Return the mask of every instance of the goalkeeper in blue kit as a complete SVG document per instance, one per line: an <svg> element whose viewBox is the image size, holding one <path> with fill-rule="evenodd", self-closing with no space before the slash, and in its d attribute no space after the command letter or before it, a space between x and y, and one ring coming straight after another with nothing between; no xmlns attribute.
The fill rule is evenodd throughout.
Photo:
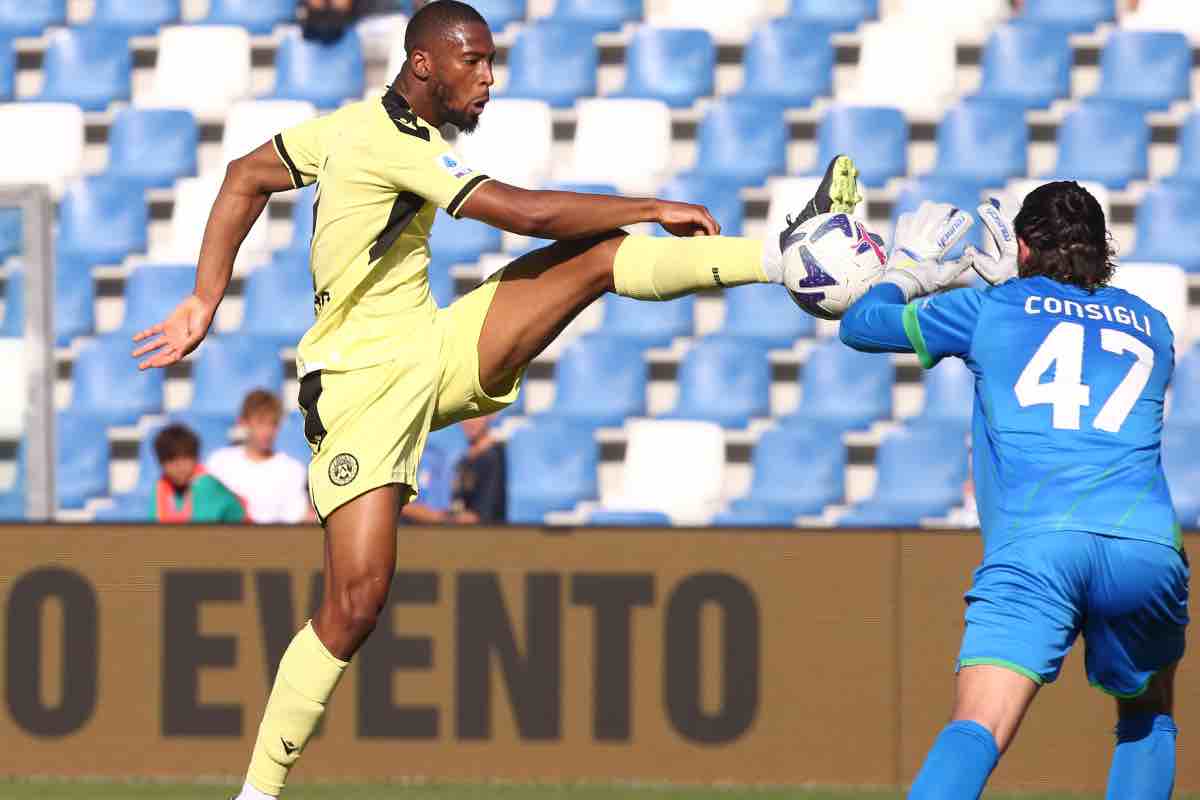
<svg viewBox="0 0 1200 800"><path fill-rule="evenodd" d="M1075 182L1055 182L1035 189L1011 222L995 200L978 208L987 231L985 253L969 247L960 261L942 261L946 251L965 230L960 211L930 204L898 225L894 248L884 276L843 316L839 333L846 344L867 352L915 352L926 369L948 356L960 357L974 374L973 469L984 544L983 561L966 596L966 626L957 663L956 697L951 721L938 736L911 788L909 798L977 798L1042 684L1054 681L1077 635L1084 634L1087 677L1094 686L1116 697L1118 723L1106 797L1127 800L1170 798L1174 782L1176 729L1172 715L1174 670L1185 649L1189 569L1160 458L1165 393L1173 372L1173 334L1164 316L1139 298L1107 284L1114 266L1103 211L1093 197ZM939 293L970 265L993 286L984 289L962 288Z"/></svg>

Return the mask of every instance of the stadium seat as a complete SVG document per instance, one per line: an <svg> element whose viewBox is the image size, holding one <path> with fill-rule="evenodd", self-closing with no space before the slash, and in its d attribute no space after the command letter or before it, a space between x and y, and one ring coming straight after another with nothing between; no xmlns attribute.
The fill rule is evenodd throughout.
<svg viewBox="0 0 1200 800"><path fill-rule="evenodd" d="M140 183L107 176L83 178L68 186L60 205L57 247L59 252L71 253L91 264L119 264L128 254L146 251L149 215L143 187Z"/></svg>
<svg viewBox="0 0 1200 800"><path fill-rule="evenodd" d="M486 252L499 252L502 248L502 235L500 230L479 221L465 218L455 219L439 209L435 217L435 221L430 234L429 245L431 260L444 269L448 269L451 265L461 263L474 264Z"/></svg>
<svg viewBox="0 0 1200 800"><path fill-rule="evenodd" d="M226 117L222 138L222 162L226 164L231 161L247 154L272 139L279 132L313 118L318 112L312 103L301 100L275 100L249 100L236 102L230 108Z"/></svg>
<svg viewBox="0 0 1200 800"><path fill-rule="evenodd" d="M314 203L316 196L316 183L296 191L291 196L293 203L291 214L292 231L290 242L283 248L286 252L303 254L305 262L304 269L308 271L307 258L310 253L314 219Z"/></svg>
<svg viewBox="0 0 1200 800"><path fill-rule="evenodd" d="M1129 181L1147 178L1148 165L1149 129L1140 107L1115 101L1088 100L1066 115L1058 131L1058 160L1053 174L1082 181L1093 180L1111 189L1123 189Z"/></svg>
<svg viewBox="0 0 1200 800"><path fill-rule="evenodd" d="M1047 108L1053 101L1070 95L1070 73L1073 57L1067 31L1061 27L1024 24L1007 24L996 28L986 42L982 57L982 81L977 96L982 99L1011 102L1026 108Z"/></svg>
<svg viewBox="0 0 1200 800"><path fill-rule="evenodd" d="M897 193L892 213L891 223L894 228L901 214L915 211L924 201L949 203L965 211L975 218L975 210L982 200L984 183L943 177L939 174L905 181ZM982 247L983 228L977 218L975 224L958 243L946 255L951 258L958 258L968 244L978 248Z"/></svg>
<svg viewBox="0 0 1200 800"><path fill-rule="evenodd" d="M1178 355L1171 386L1171 400L1167 417L1168 425L1179 425L1200 426L1200 344Z"/></svg>
<svg viewBox="0 0 1200 800"><path fill-rule="evenodd" d="M0 264L9 258L20 254L24 248L23 236L22 216L20 208L0 208Z"/></svg>
<svg viewBox="0 0 1200 800"><path fill-rule="evenodd" d="M196 121L190 112L183 110L126 108L116 113L109 134L109 159L107 173L113 177L140 182L144 188L169 188L178 178L196 175L199 137Z"/></svg>
<svg viewBox="0 0 1200 800"><path fill-rule="evenodd" d="M866 428L874 421L890 417L892 412L892 389L894 381L894 367L890 356L883 354L869 354L852 350L836 338L829 338L810 350L802 371L802 398L798 409L784 420L789 424L816 424L822 426L832 435L837 431Z"/></svg>
<svg viewBox="0 0 1200 800"><path fill-rule="evenodd" d="M554 368L555 392L553 405L538 418L556 419L587 427L621 426L627 417L646 416L646 396L648 381L648 367L637 344L625 338L597 333L587 333L568 344L559 355ZM601 385L604 391L596 391Z"/></svg>
<svg viewBox="0 0 1200 800"><path fill-rule="evenodd" d="M271 262L251 272L245 283L243 316L241 332L274 343L277 348L294 347L313 322L313 317L308 311L312 302L312 282L307 252L290 250L277 253Z"/></svg>
<svg viewBox="0 0 1200 800"><path fill-rule="evenodd" d="M862 42L856 77L844 90L837 93L838 101L848 104L897 108L910 115L933 118L940 117L943 110L955 95L957 62L955 42L951 33L941 27L938 20L925 17L899 17L864 26L861 33Z"/></svg>
<svg viewBox="0 0 1200 800"><path fill-rule="evenodd" d="M579 502L596 497L598 488L597 477L599 449L589 428L558 421L547 421L519 429L507 440L505 451L507 466L507 506L508 522L518 524L541 524L547 512L569 510Z"/></svg>
<svg viewBox="0 0 1200 800"><path fill-rule="evenodd" d="M14 96L17 67L16 55L12 40L6 37L0 37L0 102L6 102L12 100Z"/></svg>
<svg viewBox="0 0 1200 800"><path fill-rule="evenodd" d="M553 146L552 119L550 107L541 100L503 98L493 99L486 108L486 122L469 136L461 136L456 140L455 147L463 162L479 172L513 185L534 188L541 186L551 173Z"/></svg>
<svg viewBox="0 0 1200 800"><path fill-rule="evenodd" d="M34 99L44 102L76 104L84 110L97 112L106 110L110 103L130 100L132 75L132 54L123 35L117 32L100 29L67 29L57 31L50 35L43 63L44 84L41 91Z"/></svg>
<svg viewBox="0 0 1200 800"><path fill-rule="evenodd" d="M278 347L269 337L263 338L240 334L228 336L208 336L193 358L193 396L189 408L194 413L236 415L246 394L255 389L266 389L278 395L283 385L283 367Z"/></svg>
<svg viewBox="0 0 1200 800"><path fill-rule="evenodd" d="M58 346L68 346L74 337L91 333L94 327L94 287L88 263L68 253L58 253L55 258L55 285L54 318L55 342ZM24 274L22 270L14 269L9 271L6 281L4 318L0 326L0 337L23 337L25 324Z"/></svg>
<svg viewBox="0 0 1200 800"><path fill-rule="evenodd" d="M789 295L782 287L771 284L749 284L724 290L725 317L720 332L723 336L749 340L764 348L790 349L798 339L812 337L815 333L815 319L806 313L801 313Z"/></svg>
<svg viewBox="0 0 1200 800"><path fill-rule="evenodd" d="M1200 184L1200 111L1194 111L1186 119L1183 125L1179 127L1177 143L1178 167L1169 180L1176 181L1183 181Z"/></svg>
<svg viewBox="0 0 1200 800"><path fill-rule="evenodd" d="M1139 0L1136 9L1124 15L1121 20L1121 27L1128 30L1178 31L1187 34L1193 43L1200 44L1200 8L1192 4L1181 5L1175 0Z"/></svg>
<svg viewBox="0 0 1200 800"><path fill-rule="evenodd" d="M131 492L113 496L111 505L96 510L91 520L95 523L149 523L152 519L151 510L154 500L152 495Z"/></svg>
<svg viewBox="0 0 1200 800"><path fill-rule="evenodd" d="M126 335L114 334L83 341L78 348L72 370L71 411L104 415L109 425L126 425L135 423L141 416L162 411L165 371L156 369L139 370L136 361L130 357L131 343Z"/></svg>
<svg viewBox="0 0 1200 800"><path fill-rule="evenodd" d="M67 24L67 0L0 0L0 38L25 37L40 36L47 27Z"/></svg>
<svg viewBox="0 0 1200 800"><path fill-rule="evenodd" d="M155 244L149 256L156 261L186 263L194 263L198 258L207 220L223 179L223 173L209 173L193 178L183 178L176 183L175 200L169 227L169 236L161 245ZM268 216L264 213L254 224L239 250L238 263L256 259L267 252L269 248Z"/></svg>
<svg viewBox="0 0 1200 800"><path fill-rule="evenodd" d="M735 500L723 511L714 516L709 524L715 527L793 527L795 518L785 509L744 500Z"/></svg>
<svg viewBox="0 0 1200 800"><path fill-rule="evenodd" d="M1101 52L1101 79L1099 88L1094 96L1100 99L1120 101L1138 106L1144 111L1166 111L1173 102L1188 99L1191 95L1192 46L1187 37L1177 32L1129 31L1117 30L1110 36Z"/></svg>
<svg viewBox="0 0 1200 800"><path fill-rule="evenodd" d="M1116 13L1116 0L1025 0L1021 17L1022 21L1063 27L1075 32L1083 32L1092 30L1101 23L1113 21Z"/></svg>
<svg viewBox="0 0 1200 800"><path fill-rule="evenodd" d="M962 502L964 485L968 471L968 451L963 431L931 427L898 429L885 437L878 450L877 459L878 476L874 493L869 499L855 506L838 520L838 526L916 525L925 517L941 516Z"/></svg>
<svg viewBox="0 0 1200 800"><path fill-rule="evenodd" d="M1132 262L1147 262L1175 264L1192 273L1200 273L1200 210L1200 185L1177 183L1160 183L1150 187L1144 195L1136 213L1135 250L1127 259Z"/></svg>
<svg viewBox="0 0 1200 800"><path fill-rule="evenodd" d="M26 431L28 422L30 371L26 369L11 369L5 385L5 391L0 392L0 438L9 441L16 441L18 446ZM23 365L26 358L27 344L23 339L11 337L6 333L0 336L0 363L11 365ZM22 454L18 448L18 459Z"/></svg>
<svg viewBox="0 0 1200 800"><path fill-rule="evenodd" d="M327 44L304 38L299 31L290 31L283 37L276 55L276 83L270 99L306 101L322 109L332 109L350 99L357 100L365 93L365 65L360 40L356 32L350 28L335 42Z"/></svg>
<svg viewBox="0 0 1200 800"><path fill-rule="evenodd" d="M657 420L635 420L627 425L628 437L620 485L616 490L602 496L602 508L614 511L657 511L665 513L677 524L704 524L719 510L724 476L725 441L722 429L711 421Z"/></svg>
<svg viewBox="0 0 1200 800"><path fill-rule="evenodd" d="M194 266L185 264L151 264L139 265L127 276L124 287L124 319L118 331L124 336L130 336L163 320L183 298L191 294L194 288L196 271Z"/></svg>
<svg viewBox="0 0 1200 800"><path fill-rule="evenodd" d="M944 29L957 39L982 40L997 22L1007 17L1011 10L1011 0L974 0L968 3L947 3L943 0L901 0L888 17L896 16L921 17L936 19L938 27Z"/></svg>
<svg viewBox="0 0 1200 800"><path fill-rule="evenodd" d="M1027 154L1029 143L1029 134L1022 107L1011 103L977 100L957 105L950 109L939 124L937 131L937 161L934 173L940 177L985 184L992 187L1001 187L1011 178L1027 174Z"/></svg>
<svg viewBox="0 0 1200 800"><path fill-rule="evenodd" d="M720 179L741 186L761 186L769 175L787 173L787 149L789 134L782 108L768 100L739 97L719 100L708 107L700 123L698 133L698 151L692 172L700 175Z"/></svg>
<svg viewBox="0 0 1200 800"><path fill-rule="evenodd" d="M250 38L246 28L227 25L178 25L165 27L159 32L159 48L151 85L145 94L134 95L135 104L141 107L185 108L198 115L222 115L231 103L249 96L252 88L251 73ZM213 53L221 53L221 58L213 59Z"/></svg>
<svg viewBox="0 0 1200 800"><path fill-rule="evenodd" d="M657 511L632 511L598 510L590 513L587 518L587 524L591 526L614 527L670 527L671 519L667 514Z"/></svg>
<svg viewBox="0 0 1200 800"><path fill-rule="evenodd" d="M851 31L863 23L878 17L878 0L792 0L790 7L790 16L808 24L815 23L840 31Z"/></svg>
<svg viewBox="0 0 1200 800"><path fill-rule="evenodd" d="M923 372L924 403L920 412L908 421L911 426L918 427L926 426L941 427L947 430L957 429L965 433L971 424L974 408L975 376L959 358L945 358L934 367Z"/></svg>
<svg viewBox="0 0 1200 800"><path fill-rule="evenodd" d="M293 409L285 413L276 441L276 449L288 455L307 466L312 458L312 452L304 433L304 416L298 409Z"/></svg>
<svg viewBox="0 0 1200 800"><path fill-rule="evenodd" d="M905 175L907 170L908 125L902 112L895 108L877 108L836 105L828 109L817 128L818 156L811 173L821 175L831 159L839 153L852 153L859 170L859 181L869 187L880 187L890 178Z"/></svg>
<svg viewBox="0 0 1200 800"><path fill-rule="evenodd" d="M1170 264L1138 263L1122 259L1117 265L1109 282L1110 286L1123 289L1140 298L1164 314L1174 335L1175 346L1178 352L1191 339L1190 312L1188 301L1188 275L1179 265Z"/></svg>
<svg viewBox="0 0 1200 800"><path fill-rule="evenodd" d="M56 416L56 441L55 488L58 506L64 508L80 508L91 498L107 494L109 473L109 442L104 419L76 411L72 412L59 412Z"/></svg>
<svg viewBox="0 0 1200 800"><path fill-rule="evenodd" d="M227 26L237 26L257 35L270 34L276 25L293 21L297 5L296 0L210 0L208 16L203 20L204 24Z"/></svg>
<svg viewBox="0 0 1200 800"><path fill-rule="evenodd" d="M647 24L664 28L675 27L698 28L708 31L714 38L724 41L743 43L757 26L767 21L772 15L771 0L742 0L736 3L708 2L699 4L693 0L664 0L658 4L659 10L647 19Z"/></svg>
<svg viewBox="0 0 1200 800"><path fill-rule="evenodd" d="M182 424L189 428L200 440L200 459L202 463L216 450L230 444L230 435L235 424L235 418L229 415L213 414L198 414L186 412L176 412L156 421L146 428L138 447L138 474L134 489L129 492L129 496L145 499L147 512L161 471L154 448L154 439L163 428L171 424ZM286 417L279 438L283 438L283 428L287 426ZM130 502L118 499L118 504L125 505Z"/></svg>
<svg viewBox="0 0 1200 800"><path fill-rule="evenodd" d="M24 274L22 269L9 269L4 279L3 310L3 317L0 321L0 340L23 338L25 333L25 295ZM0 351L5 356L12 355L6 351Z"/></svg>
<svg viewBox="0 0 1200 800"><path fill-rule="evenodd" d="M594 30L590 27L553 17L524 27L519 31L510 52L508 81L502 92L503 97L542 101L556 108L569 108L580 98L595 96L597 91L598 50L593 40ZM492 124L494 100L488 107L488 126Z"/></svg>
<svg viewBox="0 0 1200 800"><path fill-rule="evenodd" d="M88 23L89 27L115 31L125 36L139 36L154 35L162 27L179 22L181 17L181 0L95 0L94 12Z"/></svg>
<svg viewBox="0 0 1200 800"><path fill-rule="evenodd" d="M556 0L552 19L587 25L596 31L617 31L626 23L639 21L643 13L644 0Z"/></svg>
<svg viewBox="0 0 1200 800"><path fill-rule="evenodd" d="M633 34L626 52L626 78L620 97L659 100L674 108L689 108L696 100L713 94L716 57L716 48L708 31L695 28L658 28L646 25L638 27Z"/></svg>
<svg viewBox="0 0 1200 800"><path fill-rule="evenodd" d="M525 19L527 11L526 6L526 0L472 0L471 5L482 15L493 32L497 34L501 33L509 24L521 22Z"/></svg>
<svg viewBox="0 0 1200 800"><path fill-rule="evenodd" d="M430 293L438 306L444 308L451 304L456 298L457 292L454 278L449 264L445 264L434 261L430 265L427 275L428 276Z"/></svg>
<svg viewBox="0 0 1200 800"><path fill-rule="evenodd" d="M55 194L60 193L65 182L83 173L84 139L84 113L77 105L53 103L0 103L0 130L5 131L5 146L0 152L0 183L46 183Z"/></svg>
<svg viewBox="0 0 1200 800"><path fill-rule="evenodd" d="M658 189L655 195L660 198L679 202L693 203L705 206L721 226L722 235L737 236L742 234L744 218L744 206L738 186L727 181L693 173L678 175ZM655 231L656 235L670 235L658 225Z"/></svg>
<svg viewBox="0 0 1200 800"><path fill-rule="evenodd" d="M745 51L743 87L737 96L758 99L783 107L808 107L818 97L831 95L835 52L831 39L831 29L795 19L777 19L759 27L751 37Z"/></svg>
<svg viewBox="0 0 1200 800"><path fill-rule="evenodd" d="M1171 495L1180 524L1185 528L1193 528L1200 525L1200 450L1195 445L1200 439L1200 426L1171 423L1164 426L1162 454L1162 461Z"/></svg>
<svg viewBox="0 0 1200 800"><path fill-rule="evenodd" d="M771 369L766 349L756 342L737 338L715 335L702 338L687 352L680 366L678 378L679 394L677 405L661 418L711 421L727 428L747 428L752 418L770 416Z"/></svg>
<svg viewBox="0 0 1200 800"><path fill-rule="evenodd" d="M765 235L777 235L785 225L787 215L794 217L812 197L820 182L820 176L810 176L800 177L791 176L782 178L772 178L768 183L769 197L768 202L767 221ZM866 223L866 204L865 200L856 207L853 216Z"/></svg>
<svg viewBox="0 0 1200 800"><path fill-rule="evenodd" d="M571 179L580 182L614 183L631 192L646 191L659 184L671 165L671 113L665 103L654 100L616 99L584 99L577 103L577 122Z"/></svg>
<svg viewBox="0 0 1200 800"><path fill-rule="evenodd" d="M664 302L647 302L624 297L609 293L603 298L603 317L599 332L627 338L643 348L669 345L675 337L693 335L693 318L695 298L691 295Z"/></svg>
<svg viewBox="0 0 1200 800"><path fill-rule="evenodd" d="M732 504L729 511L750 511L763 508L789 520L797 516L820 514L825 506L840 502L844 496L846 449L839 436L816 422L812 424L770 428L760 437L753 451L753 476L749 493Z"/></svg>

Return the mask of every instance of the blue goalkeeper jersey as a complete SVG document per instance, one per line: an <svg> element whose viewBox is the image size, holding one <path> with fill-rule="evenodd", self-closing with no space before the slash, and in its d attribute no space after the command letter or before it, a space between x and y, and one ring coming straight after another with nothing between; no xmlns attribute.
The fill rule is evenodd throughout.
<svg viewBox="0 0 1200 800"><path fill-rule="evenodd" d="M959 289L916 300L904 307L900 318L908 341L926 369L945 356L960 356L975 374L972 468L986 554L1022 537L1053 531L1081 531L1179 546L1179 531L1160 457L1165 393L1174 368L1173 335L1164 315L1122 289L1107 287L1091 292L1044 277L1015 279L987 290ZM895 288L882 285L871 292Z"/></svg>

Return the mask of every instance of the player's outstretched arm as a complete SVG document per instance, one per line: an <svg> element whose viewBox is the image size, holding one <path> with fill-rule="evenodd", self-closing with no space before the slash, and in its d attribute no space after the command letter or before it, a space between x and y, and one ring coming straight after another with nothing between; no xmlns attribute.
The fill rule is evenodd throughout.
<svg viewBox="0 0 1200 800"><path fill-rule="evenodd" d="M522 235L559 240L577 239L600 234L628 225L646 222L658 223L675 236L714 235L720 234L720 227L705 207L650 198L631 198L547 190L528 190L490 179L473 192L463 206L460 215L481 221L503 230Z"/></svg>
<svg viewBox="0 0 1200 800"><path fill-rule="evenodd" d="M140 369L164 367L177 362L195 349L204 338L228 286L238 250L253 225L264 209L271 193L293 188L290 172L269 142L230 163L207 223L198 260L196 282L193 294L184 299L165 320L134 335L133 341L143 343L132 352L133 358L144 359L138 364Z"/></svg>

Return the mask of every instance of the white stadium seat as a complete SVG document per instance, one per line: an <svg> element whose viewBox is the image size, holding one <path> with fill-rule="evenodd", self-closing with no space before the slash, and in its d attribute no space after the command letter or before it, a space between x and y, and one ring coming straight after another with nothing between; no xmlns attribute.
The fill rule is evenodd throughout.
<svg viewBox="0 0 1200 800"><path fill-rule="evenodd" d="M5 389L0 394L0 439L11 440L20 438L23 434L26 426L28 397L28 382L29 372L25 360L25 341L19 338L0 338L0 362L6 365Z"/></svg>
<svg viewBox="0 0 1200 800"><path fill-rule="evenodd" d="M1120 23L1122 27L1139 30L1179 31L1188 36L1194 45L1200 45L1200 4L1183 2L1176 0L1141 0L1137 9L1121 18Z"/></svg>
<svg viewBox="0 0 1200 800"><path fill-rule="evenodd" d="M169 240L161 249L157 248L150 253L150 260L155 262L185 264L195 264L198 257L205 227L215 199L223 179L223 173L209 174L198 177L182 179L176 183L174 208L171 219ZM261 259L268 250L268 214L264 212L249 232L239 252L238 263L239 271Z"/></svg>
<svg viewBox="0 0 1200 800"><path fill-rule="evenodd" d="M213 25L167 26L160 31L158 53L152 85L147 94L134 98L137 105L147 107L174 107L185 108L199 115L223 114L232 103L251 95L250 34L242 27Z"/></svg>
<svg viewBox="0 0 1200 800"><path fill-rule="evenodd" d="M1174 335L1176 353L1181 354L1185 352L1190 341L1188 301L1188 276L1181 267L1163 264L1120 263L1114 273L1111 285L1124 289L1160 311L1166 316Z"/></svg>
<svg viewBox="0 0 1200 800"><path fill-rule="evenodd" d="M574 143L574 157L570 174L559 176L567 180L615 184L625 192L642 193L651 191L661 183L671 164L671 114L666 104L656 100L601 98L581 100L576 104L578 121Z"/></svg>
<svg viewBox="0 0 1200 800"><path fill-rule="evenodd" d="M704 2L698 3L693 0L666 0L665 7L661 12L650 15L647 20L648 24L658 27L697 28L705 29L719 40L745 41L756 28L772 16L771 0L742 0L736 3L722 2Z"/></svg>
<svg viewBox="0 0 1200 800"><path fill-rule="evenodd" d="M718 424L708 422L673 420L638 420L627 425L628 439L620 490L602 498L604 508L621 511L660 511L667 514L675 524L704 524L720 509L723 482L725 455L724 433Z"/></svg>
<svg viewBox="0 0 1200 800"><path fill-rule="evenodd" d="M0 130L4 131L4 146L0 151L0 183L40 183L48 185L55 195L60 194L66 182L82 173L84 154L84 114L78 106L68 104L46 103L14 103L0 105Z"/></svg>
<svg viewBox="0 0 1200 800"><path fill-rule="evenodd" d="M849 88L838 93L838 101L849 105L896 107L910 115L926 117L940 117L945 107L953 101L956 91L957 56L953 33L941 24L940 15L914 17L905 15L862 26L862 43L856 77Z"/></svg>
<svg viewBox="0 0 1200 800"><path fill-rule="evenodd" d="M1010 10L1010 0L973 0L969 2L952 2L948 3L943 0L901 0L899 13L895 16L921 17L934 20L957 38L972 39L982 42L995 25L1009 16Z"/></svg>
<svg viewBox="0 0 1200 800"><path fill-rule="evenodd" d="M764 236L775 237L785 224L787 214L795 217L813 195L822 178L816 176L792 177L768 178L768 191L769 195L767 221ZM854 216L866 223L866 203L865 198L855 209ZM860 187L860 192L866 193Z"/></svg>
<svg viewBox="0 0 1200 800"><path fill-rule="evenodd" d="M454 147L465 163L478 171L510 184L521 186L539 186L549 177L553 142L551 110L545 102L534 100L498 98L488 104L483 122L474 134L459 134Z"/></svg>
<svg viewBox="0 0 1200 800"><path fill-rule="evenodd" d="M278 100L254 100L237 102L232 106L226 119L222 143L222 163L226 164L234 159L244 155L272 139L274 135L287 128L315 117L317 113L316 107L306 101Z"/></svg>

